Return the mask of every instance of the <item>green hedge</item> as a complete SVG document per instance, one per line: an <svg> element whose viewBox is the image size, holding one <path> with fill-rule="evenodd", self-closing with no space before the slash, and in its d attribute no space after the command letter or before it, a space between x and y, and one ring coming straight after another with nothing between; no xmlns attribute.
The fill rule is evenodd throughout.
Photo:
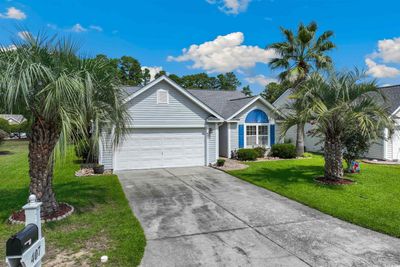
<svg viewBox="0 0 400 267"><path fill-rule="evenodd" d="M271 149L271 156L276 157L288 159L289 158L296 158L296 148L293 144L289 144L287 143L285 144L274 144Z"/></svg>
<svg viewBox="0 0 400 267"><path fill-rule="evenodd" d="M254 149L239 149L237 153L237 156L238 160L245 161L253 161L257 159L258 154L256 150Z"/></svg>
<svg viewBox="0 0 400 267"><path fill-rule="evenodd" d="M220 167L224 166L225 162L225 160L223 159L218 159L217 162L217 166Z"/></svg>
<svg viewBox="0 0 400 267"><path fill-rule="evenodd" d="M257 152L257 157L260 158L261 158L265 157L266 149L265 147L257 147L253 149Z"/></svg>

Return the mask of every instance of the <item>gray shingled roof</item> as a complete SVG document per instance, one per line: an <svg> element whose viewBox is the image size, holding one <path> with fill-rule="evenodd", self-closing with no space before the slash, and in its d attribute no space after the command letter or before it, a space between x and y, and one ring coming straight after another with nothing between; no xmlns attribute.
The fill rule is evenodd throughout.
<svg viewBox="0 0 400 267"><path fill-rule="evenodd" d="M386 98L386 102L385 106L387 107L390 114L391 114L397 110L400 106L400 85L394 85L392 86L381 87L378 89L380 89ZM274 106L275 105L277 101L279 98L274 102ZM286 91L282 94L282 95L287 92ZM382 99L381 96L380 99ZM287 89L290 90L292 89Z"/></svg>
<svg viewBox="0 0 400 267"><path fill-rule="evenodd" d="M193 89L188 89L187 91L220 115L225 119L227 119L242 108L251 101L256 97L248 97L239 91L227 91L215 90Z"/></svg>
<svg viewBox="0 0 400 267"><path fill-rule="evenodd" d="M126 92L127 96L128 96L135 93L136 92L143 87L139 86L122 86L122 89Z"/></svg>
<svg viewBox="0 0 400 267"><path fill-rule="evenodd" d="M23 115L15 114L0 114L0 118L7 120L7 121L11 119L17 123L21 123L25 121L25 119Z"/></svg>
<svg viewBox="0 0 400 267"><path fill-rule="evenodd" d="M400 106L400 85L396 85L394 86L389 86L380 88L383 92L383 93L386 97L386 101L387 101L386 105L388 106L389 111L391 114L397 110Z"/></svg>
<svg viewBox="0 0 400 267"><path fill-rule="evenodd" d="M226 91L216 90L194 89L188 89L187 91L218 114L225 119L227 119L242 108L252 100L256 97L248 97L239 91ZM124 86L123 88L127 95L128 96L135 93L143 87Z"/></svg>

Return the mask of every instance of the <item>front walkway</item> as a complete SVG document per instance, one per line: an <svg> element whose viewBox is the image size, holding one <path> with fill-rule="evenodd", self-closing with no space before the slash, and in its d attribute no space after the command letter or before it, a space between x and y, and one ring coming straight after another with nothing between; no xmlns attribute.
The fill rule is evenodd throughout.
<svg viewBox="0 0 400 267"><path fill-rule="evenodd" d="M142 266L323 266L400 266L400 240L344 222L266 190L255 186L217 170L203 167L179 168L131 171L117 173L120 179L130 204L143 227L148 241L144 257L142 261Z"/></svg>

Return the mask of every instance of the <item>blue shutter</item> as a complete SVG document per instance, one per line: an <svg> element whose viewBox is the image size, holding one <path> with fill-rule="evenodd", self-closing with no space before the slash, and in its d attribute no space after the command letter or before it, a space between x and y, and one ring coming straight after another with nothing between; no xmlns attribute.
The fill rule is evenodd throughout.
<svg viewBox="0 0 400 267"><path fill-rule="evenodd" d="M239 125L238 140L239 138L239 148L243 148L244 146L244 125Z"/></svg>
<svg viewBox="0 0 400 267"><path fill-rule="evenodd" d="M275 144L275 126L276 125L272 124L270 126L270 144L271 146Z"/></svg>

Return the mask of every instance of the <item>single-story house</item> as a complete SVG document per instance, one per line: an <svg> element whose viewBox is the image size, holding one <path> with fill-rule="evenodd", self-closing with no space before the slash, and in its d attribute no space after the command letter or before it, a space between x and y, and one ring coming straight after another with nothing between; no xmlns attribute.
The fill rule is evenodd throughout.
<svg viewBox="0 0 400 267"><path fill-rule="evenodd" d="M15 125L20 124L26 121L26 120L23 115L15 114L0 114L0 118L7 120L10 125Z"/></svg>
<svg viewBox="0 0 400 267"><path fill-rule="evenodd" d="M238 148L262 146L269 148L279 135L276 123L280 113L275 107L260 96L249 97L238 91L231 91L184 89L165 75L142 87L126 87L127 96L125 101L132 119L129 132L117 147L112 147L110 134L104 134L100 145L99 162L105 165L105 169L119 170L193 166L203 166L215 163L220 156L230 157L232 152Z"/></svg>
<svg viewBox="0 0 400 267"><path fill-rule="evenodd" d="M386 98L385 106L387 107L389 112L396 122L397 127L393 135L390 138L387 130L383 133L386 138L380 138L374 142L365 156L366 158L383 160L394 161L400 161L400 85L393 86L381 87L380 89ZM305 128L306 135L305 140L305 145L306 151L317 152L322 152L323 146L319 138L307 136L307 132L312 129L312 125L306 123ZM291 101L290 96L292 94L292 90L288 89L272 104L283 113L285 113L285 106ZM296 140L296 128L294 127L289 130L285 136L285 138L295 142Z"/></svg>

